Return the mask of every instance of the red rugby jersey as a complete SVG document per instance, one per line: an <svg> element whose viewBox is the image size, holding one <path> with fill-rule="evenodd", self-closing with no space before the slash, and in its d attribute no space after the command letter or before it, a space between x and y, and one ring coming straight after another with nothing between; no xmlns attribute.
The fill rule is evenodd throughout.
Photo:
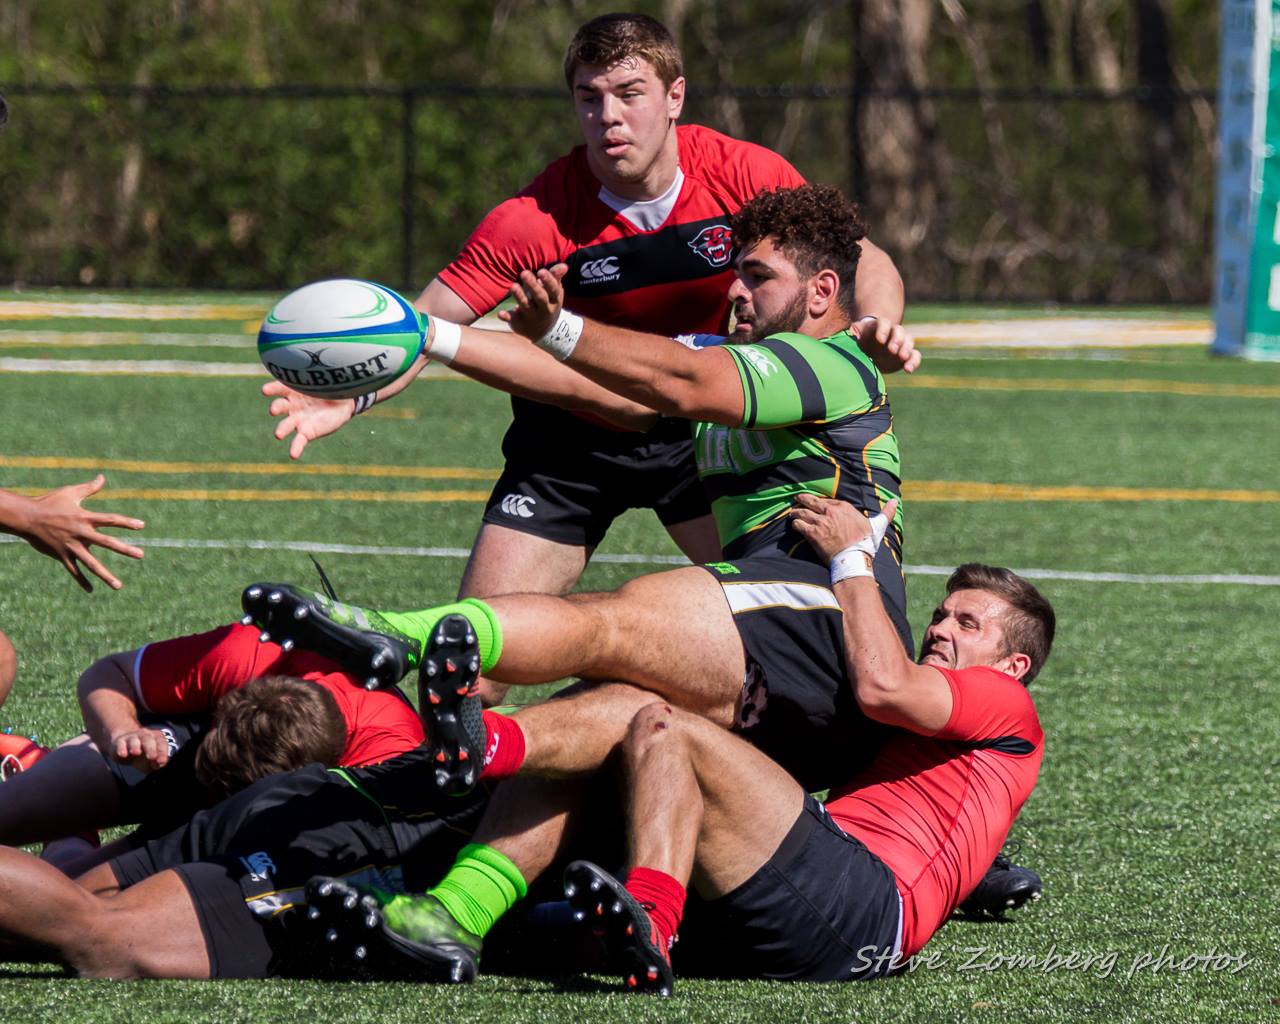
<svg viewBox="0 0 1280 1024"><path fill-rule="evenodd" d="M276 643L258 643L258 629L236 624L201 633L148 644L140 649L133 671L139 704L152 713L169 715L213 712L222 695L264 675L285 675L311 681L327 689L336 699L347 725L347 744L339 761L343 766L373 765L415 748L423 742L424 732L416 711L400 691L368 691L329 660L298 649L285 654Z"/></svg>
<svg viewBox="0 0 1280 1024"><path fill-rule="evenodd" d="M1002 846L1011 825L1035 784L1043 752L1043 735L1031 697L1022 683L987 666L957 670L940 669L951 687L954 708L946 725L932 737L896 730L866 770L848 785L833 791L826 807L833 820L850 835L860 840L893 870L903 905L903 956L916 954L982 878Z"/></svg>
<svg viewBox="0 0 1280 1024"><path fill-rule="evenodd" d="M730 305L726 295L734 274L728 217L762 189L796 187L805 181L785 159L764 147L731 138L699 125L677 126L679 161L684 180L667 219L649 231L637 226L601 198L602 185L590 170L584 145L552 163L520 193L497 206L477 227L456 259L438 275L479 316L502 300L520 271L566 262L570 269L565 279L566 305L581 314L616 325L667 335L698 332L725 333Z"/></svg>

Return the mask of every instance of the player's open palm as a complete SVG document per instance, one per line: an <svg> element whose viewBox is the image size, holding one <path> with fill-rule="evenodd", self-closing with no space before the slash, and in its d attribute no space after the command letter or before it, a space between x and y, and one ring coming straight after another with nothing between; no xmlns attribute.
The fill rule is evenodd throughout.
<svg viewBox="0 0 1280 1024"><path fill-rule="evenodd" d="M32 512L25 527L13 531L25 539L38 551L59 561L85 591L92 591L92 586L81 566L116 590L123 585L90 551L91 544L137 559L143 558L143 549L100 531L104 526L136 530L143 529L144 521L127 516L82 508L82 502L102 489L106 478L100 474L88 482L58 488L32 500Z"/></svg>
<svg viewBox="0 0 1280 1024"><path fill-rule="evenodd" d="M275 439L284 440L293 434L289 450L290 458L299 459L309 442L336 432L354 416L354 404L350 398L334 400L302 394L289 388L280 381L272 380L262 386L262 393L272 399L269 409L270 414L278 419L274 432Z"/></svg>

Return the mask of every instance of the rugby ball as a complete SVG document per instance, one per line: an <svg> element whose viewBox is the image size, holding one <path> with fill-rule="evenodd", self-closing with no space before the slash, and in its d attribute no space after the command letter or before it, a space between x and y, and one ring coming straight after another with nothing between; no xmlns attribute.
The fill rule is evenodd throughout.
<svg viewBox="0 0 1280 1024"><path fill-rule="evenodd" d="M273 376L295 390L310 395L334 399L354 397L377 390L402 376L422 351L425 341L425 320L411 304L394 291L376 283L353 279L332 279L306 285L281 298L264 318L257 338L260 360Z"/></svg>

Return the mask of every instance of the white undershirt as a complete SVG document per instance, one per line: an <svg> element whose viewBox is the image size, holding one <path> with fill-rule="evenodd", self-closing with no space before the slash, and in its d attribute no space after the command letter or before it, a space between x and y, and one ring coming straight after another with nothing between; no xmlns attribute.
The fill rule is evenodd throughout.
<svg viewBox="0 0 1280 1024"><path fill-rule="evenodd" d="M598 194L600 201L616 211L621 216L640 230L653 231L660 227L669 217L677 201L684 179L683 171L678 167L672 184L663 195L652 200L636 201L618 196L603 186Z"/></svg>

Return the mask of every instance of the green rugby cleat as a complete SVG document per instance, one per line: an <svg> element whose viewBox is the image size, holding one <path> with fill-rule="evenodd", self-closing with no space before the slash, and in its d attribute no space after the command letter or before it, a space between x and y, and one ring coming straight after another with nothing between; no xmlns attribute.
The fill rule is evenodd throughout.
<svg viewBox="0 0 1280 1024"><path fill-rule="evenodd" d="M286 653L297 646L330 659L370 689L391 688L421 663L422 645L393 626L378 612L336 601L322 594L285 584L255 583L244 589L241 603L246 614L242 622L262 629L260 641L277 641Z"/></svg>

